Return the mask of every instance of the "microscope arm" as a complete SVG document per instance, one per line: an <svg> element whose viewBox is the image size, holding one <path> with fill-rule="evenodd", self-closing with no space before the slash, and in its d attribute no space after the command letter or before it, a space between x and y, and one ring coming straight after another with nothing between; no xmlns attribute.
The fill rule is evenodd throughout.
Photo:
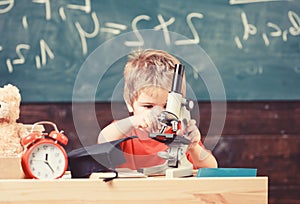
<svg viewBox="0 0 300 204"><path fill-rule="evenodd" d="M182 82L184 70L184 66L178 63L175 67L174 75L173 79L172 88L168 95L168 99L166 109L167 110L163 111L159 119L163 127L159 133L150 133L150 138L154 139L160 142L165 143L168 147L168 152L161 152L161 157L166 159L168 164L168 168L166 170L166 177L170 178L177 177L182 177L191 176L193 172L193 167L191 163L187 160L186 153L187 148L191 141L184 136L179 136L176 134L179 129L184 129L186 124L184 124L183 120L190 120L190 116L189 107L187 107L187 100L183 97L181 93L182 89Z"/></svg>

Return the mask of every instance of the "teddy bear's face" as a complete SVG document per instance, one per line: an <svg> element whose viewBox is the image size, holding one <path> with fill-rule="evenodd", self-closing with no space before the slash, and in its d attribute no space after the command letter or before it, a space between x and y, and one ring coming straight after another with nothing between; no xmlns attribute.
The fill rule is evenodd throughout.
<svg viewBox="0 0 300 204"><path fill-rule="evenodd" d="M7 85L2 88L0 88L0 123L3 122L9 123L14 122L19 118L20 108L20 103L21 97L18 89L14 86L10 85Z"/></svg>
<svg viewBox="0 0 300 204"><path fill-rule="evenodd" d="M7 102L1 101L0 102L0 120L7 120L9 117L9 104Z"/></svg>

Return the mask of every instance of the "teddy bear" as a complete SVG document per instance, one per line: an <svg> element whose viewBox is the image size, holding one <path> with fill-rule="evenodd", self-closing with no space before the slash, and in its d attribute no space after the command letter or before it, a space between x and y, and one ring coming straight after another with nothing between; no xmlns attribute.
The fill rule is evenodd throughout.
<svg viewBox="0 0 300 204"><path fill-rule="evenodd" d="M8 84L3 87L4 88L0 87L0 157L8 157L19 156L22 154L23 148L20 142L21 137L26 134L26 128L22 123L18 123L17 120L19 119L20 109L21 96L19 90L15 85Z"/></svg>

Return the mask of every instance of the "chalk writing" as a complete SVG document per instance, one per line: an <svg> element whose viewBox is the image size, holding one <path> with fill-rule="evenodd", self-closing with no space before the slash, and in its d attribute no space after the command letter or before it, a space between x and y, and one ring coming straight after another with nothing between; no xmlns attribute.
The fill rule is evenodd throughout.
<svg viewBox="0 0 300 204"><path fill-rule="evenodd" d="M59 14L62 20L65 21L66 19L65 10L64 12L64 7L60 7L59 10Z"/></svg>
<svg viewBox="0 0 300 204"><path fill-rule="evenodd" d="M175 41L175 44L178 45L195 44L199 44L200 42L200 38L196 29L192 21L193 18L197 18L201 19L205 16L203 14L199 13L191 13L187 15L186 19L188 26L191 31L194 38L195 39L185 40L179 40Z"/></svg>
<svg viewBox="0 0 300 204"><path fill-rule="evenodd" d="M194 38L195 39L178 40L173 43L176 45L181 45L196 44L200 43L200 38L198 33L192 21L193 18L197 18L201 19L203 18L203 14L199 13L194 13L194 12L187 15L186 20L188 26ZM147 15L142 15L135 17L132 22L132 29L136 35L137 41L127 41L124 43L126 46L130 46L134 47L138 46L142 46L144 45L144 41L142 36L141 35L138 30L137 24L141 21L144 20L149 21L152 19ZM166 21L161 14L157 14L157 18L160 24L156 26L154 26L153 30L162 30L164 34L164 38L166 45L170 45L171 44L169 31L168 27L174 23L175 23L175 17L171 17Z"/></svg>
<svg viewBox="0 0 300 204"><path fill-rule="evenodd" d="M148 29L163 30L163 38L166 45L173 43L177 46L197 44L201 43L202 32L205 32L205 29L199 30L199 24L203 23L210 18L209 13L205 16L202 12L193 12L185 13L185 24L179 26L184 28L185 32L190 34L190 39L177 39L172 42L169 31L173 31L172 28L177 27L178 20L174 16L166 15L159 13L152 15L146 13L142 13L136 16L132 16L130 22L122 22L123 19L103 21L99 14L93 10L91 0L82 0L76 4L72 3L63 3L51 11L52 6L50 0L31 0L34 6L43 10L46 21L50 21L57 11L58 16L62 22L71 22L76 31L75 35L80 43L82 56L86 56L89 52L88 41L105 33L112 35L118 35L124 32L133 31L136 39L125 41L123 44L129 47L138 47L144 45L144 39L138 29L142 26L155 24ZM242 27L242 33L235 33L233 36L233 45L240 49L247 49L247 41L251 38L258 38L268 48L274 38L281 38L283 42L287 42L291 36L300 36L300 20L299 16L295 11L289 10L287 14L289 24L286 28L274 21L267 21L264 26L268 29L260 30L247 15L243 10L237 18L240 18ZM6 66L9 73L13 73L15 65L23 65L26 61L26 57L25 53L33 51L30 44L22 43L16 44L14 56L6 57ZM41 35L39 42L39 53L35 55L35 68L40 69L47 64L47 59L53 60L55 56L54 50L51 47L52 40L48 45ZM15 4L15 0L2 0L0 3L0 14L4 14L11 11ZM275 1L273 0L229 0L230 5ZM25 13L21 19L21 26L26 30L30 30L30 26L28 23L29 18ZM7 48L0 44L1 54L6 52ZM84 21L77 19L70 19L83 15ZM262 68L258 68L256 73L262 73ZM71 10L75 13L80 15L70 15ZM295 71L300 69L295 67ZM64 28L67 30L70 26ZM87 26L86 22L90 22Z"/></svg>
<svg viewBox="0 0 300 204"><path fill-rule="evenodd" d="M293 11L288 11L287 15L290 23L290 27L286 29L282 29L279 25L273 22L268 22L266 23L266 27L270 28L271 31L267 33L262 31L261 36L265 46L269 46L270 44L270 37L281 37L285 43L288 39L288 35L296 36L300 35L300 19L298 15ZM241 12L241 18L243 26L244 32L242 38L243 42L246 42L249 38L250 36L254 36L258 34L258 31L256 26L250 23L249 22L247 16L245 12ZM235 36L234 39L236 45L239 49L243 49L243 44L240 38L241 37Z"/></svg>
<svg viewBox="0 0 300 204"><path fill-rule="evenodd" d="M107 27L103 27L99 30L102 32L113 33L111 34L117 35L121 33L121 31L123 31L127 29L127 26L122 24L111 22L106 22L105 25Z"/></svg>
<svg viewBox="0 0 300 204"><path fill-rule="evenodd" d="M27 18L28 17L24 16L22 18L22 24L24 29L28 29L28 23Z"/></svg>
<svg viewBox="0 0 300 204"><path fill-rule="evenodd" d="M140 15L136 17L135 17L132 22L131 25L132 29L135 34L138 41L126 41L123 43L127 46L142 46L144 43L144 41L139 31L138 30L137 23L143 20L149 21L150 19L151 18L147 15Z"/></svg>
<svg viewBox="0 0 300 204"><path fill-rule="evenodd" d="M51 18L51 11L50 0L33 0L33 3L45 4L45 14L46 14L45 16L46 20L50 20Z"/></svg>
<svg viewBox="0 0 300 204"><path fill-rule="evenodd" d="M172 17L167 21L166 22L161 14L160 13L157 17L159 21L160 25L155 26L154 29L155 30L161 30L165 31L163 32L166 45L170 45L171 44L170 39L169 33L168 26L174 23L176 18Z"/></svg>
<svg viewBox="0 0 300 204"><path fill-rule="evenodd" d="M40 69L42 63L42 67L43 66L45 66L47 62L47 55L51 58L49 59L54 59L54 54L48 45L45 41L46 40L42 39L40 41L40 45L41 61L42 62L41 64L40 62L40 58L37 54L36 59L36 68Z"/></svg>
<svg viewBox="0 0 300 204"><path fill-rule="evenodd" d="M290 1L288 0L230 0L229 3L229 4L233 5L237 4L241 4L256 3L267 2L286 1Z"/></svg>
<svg viewBox="0 0 300 204"><path fill-rule="evenodd" d="M96 36L99 32L99 23L98 18L95 12L92 12L91 16L93 21L94 29L91 33L86 32L82 27L79 22L75 22L75 25L79 33L81 41L82 47L82 51L83 55L86 55L88 51L86 39L88 38L92 38Z"/></svg>
<svg viewBox="0 0 300 204"><path fill-rule="evenodd" d="M89 0L85 0L85 5L78 5L72 4L68 4L67 7L68 8L76 10L80 10L85 12L86 13L90 13L91 11L91 1Z"/></svg>
<svg viewBox="0 0 300 204"><path fill-rule="evenodd" d="M0 2L0 14L9 12L14 6L14 0L4 0ZM3 7L5 8L2 8Z"/></svg>
<svg viewBox="0 0 300 204"><path fill-rule="evenodd" d="M110 65L114 57L123 54L140 47L147 47L159 48L178 53L178 57L187 63L187 76L196 96L201 100L209 100L210 94L204 89L211 87L208 82L214 83L214 74L210 72L211 65L201 58L208 56L218 69L227 91L228 100L260 100L270 99L299 100L300 94L295 87L300 87L300 68L299 64L300 41L300 7L299 0L230 0L226 1L196 0L183 1L179 0L170 0L134 1L130 3L120 0L101 1L97 0L0 0L0 84L15 83L22 89L24 101L70 101L72 97L72 90L83 65L87 65L93 69L83 75L91 81L97 79L98 68L104 70L109 68L103 77L112 77L101 80L97 89L96 100L104 101L110 100L111 88L122 76L120 69L125 64L126 56L120 56L114 64ZM101 54L104 60L94 59L95 55ZM117 44L106 47L110 42ZM160 31L152 35L153 30ZM101 49L105 47L105 51L97 52ZM196 61L194 65L189 62Z"/></svg>
<svg viewBox="0 0 300 204"><path fill-rule="evenodd" d="M12 73L13 71L13 65L22 64L26 63L25 62L25 58L22 52L22 50L28 50L30 49L30 45L26 44L21 44L17 45L16 49L16 53L18 57L19 58L14 59L12 62L11 59L7 59L6 61L7 67L9 72Z"/></svg>
<svg viewBox="0 0 300 204"><path fill-rule="evenodd" d="M246 65L244 69L240 69L236 70L236 71L235 75L240 78L250 77L253 76L262 75L264 73L264 69L263 67L259 65L254 63L255 64L250 64Z"/></svg>
<svg viewBox="0 0 300 204"><path fill-rule="evenodd" d="M292 25L289 29L290 34L295 36L300 34L300 19L298 15L294 12L293 11L289 11L288 14L289 19Z"/></svg>
<svg viewBox="0 0 300 204"><path fill-rule="evenodd" d="M12 60L11 58L7 58L6 61L6 65L9 73L12 73L14 70L14 65L20 65L25 64L26 60L24 52L27 50L30 50L31 46L27 44L19 44L16 46L15 53L17 57ZM50 59L54 59L54 57L55 57L53 52L43 38L40 41L40 55L42 56L37 55L35 56L36 62L36 68L39 69L47 64L47 57L48 55Z"/></svg>

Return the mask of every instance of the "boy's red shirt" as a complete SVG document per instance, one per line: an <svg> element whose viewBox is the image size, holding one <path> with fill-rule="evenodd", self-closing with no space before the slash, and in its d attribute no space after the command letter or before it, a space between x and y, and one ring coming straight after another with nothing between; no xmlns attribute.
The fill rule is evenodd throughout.
<svg viewBox="0 0 300 204"><path fill-rule="evenodd" d="M163 143L157 141L149 137L147 132L140 129L133 129L127 136L138 136L138 138L133 139L122 142L120 146L125 155L126 162L117 167L119 168L124 168L137 169L150 167L159 165L164 164L166 160L159 157L157 153L161 151L166 151L168 147ZM189 153L186 153L188 160L192 163ZM204 146L200 140L199 145Z"/></svg>

